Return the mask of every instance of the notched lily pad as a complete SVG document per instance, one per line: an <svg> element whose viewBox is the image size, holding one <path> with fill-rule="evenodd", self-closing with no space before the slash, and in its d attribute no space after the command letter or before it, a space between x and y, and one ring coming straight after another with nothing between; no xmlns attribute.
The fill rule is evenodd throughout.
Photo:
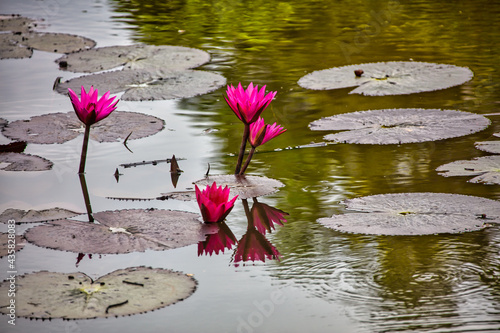
<svg viewBox="0 0 500 333"><path fill-rule="evenodd" d="M493 156L487 156L475 158L472 160L461 160L439 166L436 170L441 175L446 177L457 176L476 176L469 180L470 183L482 183L491 185L496 184L500 184L500 155L495 155Z"/></svg>
<svg viewBox="0 0 500 333"><path fill-rule="evenodd" d="M400 193L398 194L385 194L362 197L343 201L347 210L357 212L337 215L327 218L321 218L317 221L327 227L339 231L353 233L383 235L419 235L445 233L458 233L483 229L491 223L500 223L500 202L494 200L478 197L454 194L438 193Z"/></svg>
<svg viewBox="0 0 500 333"><path fill-rule="evenodd" d="M25 240L23 236L21 235L17 235L9 233L0 233L0 258L14 253L21 250L23 248L25 244ZM16 252L12 252L13 249Z"/></svg>
<svg viewBox="0 0 500 333"><path fill-rule="evenodd" d="M468 68L445 64L440 64L421 62L392 62L367 63L358 65L350 65L311 72L299 79L298 83L302 88L320 90L358 87L349 93L355 93L370 96L398 95L438 90L462 84L472 79L474 73ZM362 73L358 76L355 72Z"/></svg>
<svg viewBox="0 0 500 333"><path fill-rule="evenodd" d="M16 277L16 316L38 319L62 318L67 320L72 319L87 319L124 316L148 312L168 306L183 300L192 295L196 291L197 283L194 278L180 272L165 269L145 267L133 267L114 271L94 281L84 273L63 273L43 271L22 275ZM10 300L7 296L10 283L9 279L0 283L0 291L2 295L0 299L0 312L8 314Z"/></svg>
<svg viewBox="0 0 500 333"><path fill-rule="evenodd" d="M34 155L22 153L5 152L7 153L0 153L0 170L11 171L44 171L52 169L53 164L52 162L44 158Z"/></svg>
<svg viewBox="0 0 500 333"><path fill-rule="evenodd" d="M162 70L148 71L140 69L141 70L124 70L88 75L71 79L57 85L56 91L65 94L70 87L73 90L78 89L82 86L87 87L93 85L95 89L103 91L109 90L113 93L126 92L121 96L121 100L128 101L157 100L162 100L180 98L188 98L208 93L220 88L226 84L226 79L222 76L218 74L204 71L193 70L175 71Z"/></svg>
<svg viewBox="0 0 500 333"><path fill-rule="evenodd" d="M477 142L475 143L475 147L480 150L490 153L496 154L500 154L500 140L496 141L489 141Z"/></svg>
<svg viewBox="0 0 500 333"><path fill-rule="evenodd" d="M130 45L126 46L112 46L92 49L66 55L56 60L59 65L65 61L65 67L68 71L90 73L112 69L123 65L125 69L140 70L145 69L149 71L157 69L180 70L198 67L210 60L210 56L207 52L197 49L185 47L164 45L160 46L148 45Z"/></svg>
<svg viewBox="0 0 500 333"><path fill-rule="evenodd" d="M468 135L485 129L491 124L490 120L484 116L472 113L454 110L424 109L382 109L378 110L359 111L341 114L316 120L309 124L310 130L349 130L340 133L325 135L324 140L346 143L367 144L396 144L432 141Z"/></svg>
<svg viewBox="0 0 500 333"><path fill-rule="evenodd" d="M9 220L15 220L16 223L34 223L52 221L65 218L70 218L81 214L83 213L76 212L66 209L55 207L55 208L40 210L26 210L10 208L5 210L0 216L0 222L5 223Z"/></svg>
<svg viewBox="0 0 500 333"><path fill-rule="evenodd" d="M62 143L74 139L84 131L83 125L78 119L75 113L73 111L65 113L55 113L32 117L30 120L20 120L12 122L3 129L3 134L12 139L25 141L30 143L45 144ZM138 139L152 135L160 131L164 128L164 121L156 117L140 113L121 111L115 111L105 119L93 125L90 134L90 138L99 142L112 142L124 139L132 132L128 140Z"/></svg>
<svg viewBox="0 0 500 333"><path fill-rule="evenodd" d="M238 194L238 199L245 199L267 195L276 192L279 188L284 186L284 184L277 180L264 177L247 175L239 176L234 174L232 175L219 175L209 176L195 182L194 182L198 187L203 188L216 182L217 186L228 186L230 189L230 196L231 198Z"/></svg>
<svg viewBox="0 0 500 333"><path fill-rule="evenodd" d="M51 222L45 225L38 226L28 230L25 236L28 241L42 247L79 253L106 254L112 254L136 252L142 252L146 250L168 250L193 244L205 240L206 228L204 224L200 222L198 214L179 211L149 209L145 210L139 209L108 211L96 213L94 217L100 224L89 223L65 219Z"/></svg>

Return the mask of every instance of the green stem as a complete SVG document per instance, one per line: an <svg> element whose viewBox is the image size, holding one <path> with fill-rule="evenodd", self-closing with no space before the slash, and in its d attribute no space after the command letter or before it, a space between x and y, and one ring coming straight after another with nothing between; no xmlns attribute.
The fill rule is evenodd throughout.
<svg viewBox="0 0 500 333"><path fill-rule="evenodd" d="M84 173L80 173L79 176L80 181L83 194L87 212L88 218L90 223L94 223L94 218L93 218L91 205L88 190Z"/></svg>
<svg viewBox="0 0 500 333"><path fill-rule="evenodd" d="M239 174L239 175L243 175L247 168L252 158L256 148L254 147L252 147L248 155L244 165L241 170Z"/></svg>
<svg viewBox="0 0 500 333"><path fill-rule="evenodd" d="M85 132L83 142L81 157L79 170L78 174L83 174L85 170L85 166L87 153L89 136L90 132L91 125L86 125L85 130Z"/></svg>
<svg viewBox="0 0 500 333"><path fill-rule="evenodd" d="M235 174L240 174L241 167L241 163L242 164L246 146L246 143L248 139L250 132L250 126L249 124L245 124L245 127L243 136L242 140L238 157L237 165L235 170Z"/></svg>

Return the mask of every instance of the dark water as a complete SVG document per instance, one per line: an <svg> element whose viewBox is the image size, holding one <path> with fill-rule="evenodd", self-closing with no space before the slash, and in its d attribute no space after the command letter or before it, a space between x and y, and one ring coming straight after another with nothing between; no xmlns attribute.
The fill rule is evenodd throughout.
<svg viewBox="0 0 500 333"><path fill-rule="evenodd" d="M67 272L81 271L95 278L120 268L139 265L169 268L194 274L200 285L192 297L162 310L126 318L65 322L35 322L19 318L16 327L9 327L1 317L0 328L15 332L136 332L491 332L500 330L500 231L498 227L459 235L392 237L342 234L322 227L315 219L344 211L339 200L374 194L409 192L446 192L500 199L500 186L468 183L465 177L440 177L434 169L447 162L489 155L474 148L475 141L494 140L492 134L500 131L499 116L489 116L493 124L484 131L464 137L419 144L372 146L336 144L310 148L296 148L314 142L322 142L324 133L310 131L306 125L321 117L362 110L390 108L431 108L454 109L481 114L500 112L500 1L284 1L93 1L86 3L63 1L7 1L0 3L0 12L45 18L44 31L69 32L95 39L99 46L137 43L179 45L203 49L211 54L212 61L200 68L223 74L231 84L265 84L278 95L264 114L267 122L278 122L289 131L265 145L255 157L247 173L278 179L287 186L262 201L289 213L288 223L267 237L282 254L281 260L234 267L231 250L219 256L197 256L197 245L170 251L98 256L84 259L75 268L76 254L59 252L29 245L17 255L20 274L43 270ZM191 188L191 182L202 177L209 162L214 174L232 173L243 127L222 99L224 88L210 94L185 100L120 103L121 110L144 112L166 120L166 129L157 135L131 142L132 155L117 143L91 145L86 177L94 211L151 207L198 212L195 202L124 202L105 199L109 196L153 197L173 190L168 168L154 167L127 169L118 184L111 175L119 164L178 156L186 158L177 189ZM439 91L401 96L371 97L349 94L349 89L318 91L302 89L296 81L310 71L352 64L381 61L406 61L411 60L469 66L475 77L463 85ZM56 166L51 172L14 174L1 172L1 207L44 208L59 204L81 210L85 208L76 172L81 144L81 137L61 145L29 145L27 151L52 160ZM68 99L51 91L55 76L71 77L77 74L61 73L53 62L59 55L35 51L32 59L0 61L0 115L10 121L45 113L71 110ZM238 239L246 232L246 218L240 201L226 221ZM0 261L1 277L6 274L5 258Z"/></svg>

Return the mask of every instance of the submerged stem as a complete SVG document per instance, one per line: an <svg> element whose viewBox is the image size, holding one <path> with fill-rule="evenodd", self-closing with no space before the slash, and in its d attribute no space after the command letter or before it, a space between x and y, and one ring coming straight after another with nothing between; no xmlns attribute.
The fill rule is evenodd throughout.
<svg viewBox="0 0 500 333"><path fill-rule="evenodd" d="M246 143L248 139L250 132L250 126L249 124L245 124L245 127L243 136L239 152L237 164L235 171L235 174L240 174L241 167L241 163L242 164L246 146Z"/></svg>
<svg viewBox="0 0 500 333"><path fill-rule="evenodd" d="M83 174L85 169L86 158L87 154L88 142L89 138L90 130L91 125L86 125L85 128L85 132L83 141L81 157L79 170L78 174Z"/></svg>
<svg viewBox="0 0 500 333"><path fill-rule="evenodd" d="M247 168L252 158L256 148L254 147L252 147L248 155L244 165L239 173L239 175L243 175Z"/></svg>
<svg viewBox="0 0 500 333"><path fill-rule="evenodd" d="M85 177L84 173L80 173L79 176L80 181L83 195L87 212L88 218L90 223L93 223L94 221L89 195Z"/></svg>

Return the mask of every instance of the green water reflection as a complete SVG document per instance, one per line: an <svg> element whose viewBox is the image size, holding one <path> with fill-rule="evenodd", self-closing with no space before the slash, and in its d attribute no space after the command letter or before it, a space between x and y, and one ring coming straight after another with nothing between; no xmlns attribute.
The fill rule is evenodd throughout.
<svg viewBox="0 0 500 333"><path fill-rule="evenodd" d="M483 0L471 1L306 1L143 1L111 1L116 13L115 19L130 24L134 41L149 44L168 44L194 47L209 51L213 61L201 68L223 74L231 84L255 82L279 93L264 115L267 122L277 122L288 129L287 133L266 144L254 158L248 172L282 180L287 186L273 197L274 205L290 214L289 223L274 234L273 242L283 255L282 262L269 268L281 281L291 281L319 297L343 304L348 310L347 315L367 324L367 330L382 331L433 329L487 330L500 328L499 247L500 235L498 228L466 235L413 237L375 237L339 234L323 228L314 221L318 218L341 212L340 200L364 195L404 192L443 192L500 198L500 187L467 183L465 178L443 178L434 171L439 165L457 160L488 155L473 148L476 141L493 140L492 134L500 131L499 117L491 117L493 124L486 130L469 136L429 143L383 146L331 145L299 149L294 147L322 141L323 133L310 131L307 126L309 122L325 116L362 110L389 108L450 108L482 114L498 112L500 103L500 2ZM460 86L439 91L403 96L369 97L348 94L348 90L310 91L297 86L297 80L310 71L358 63L382 61L406 61L410 60L447 63L471 68L475 75L472 81ZM231 173L236 159L227 155L237 152L243 127L224 102L221 91L179 102L181 109L206 112L202 119L186 113L194 127L209 120L219 129L211 134L218 138L221 152L210 161L223 173Z"/></svg>

